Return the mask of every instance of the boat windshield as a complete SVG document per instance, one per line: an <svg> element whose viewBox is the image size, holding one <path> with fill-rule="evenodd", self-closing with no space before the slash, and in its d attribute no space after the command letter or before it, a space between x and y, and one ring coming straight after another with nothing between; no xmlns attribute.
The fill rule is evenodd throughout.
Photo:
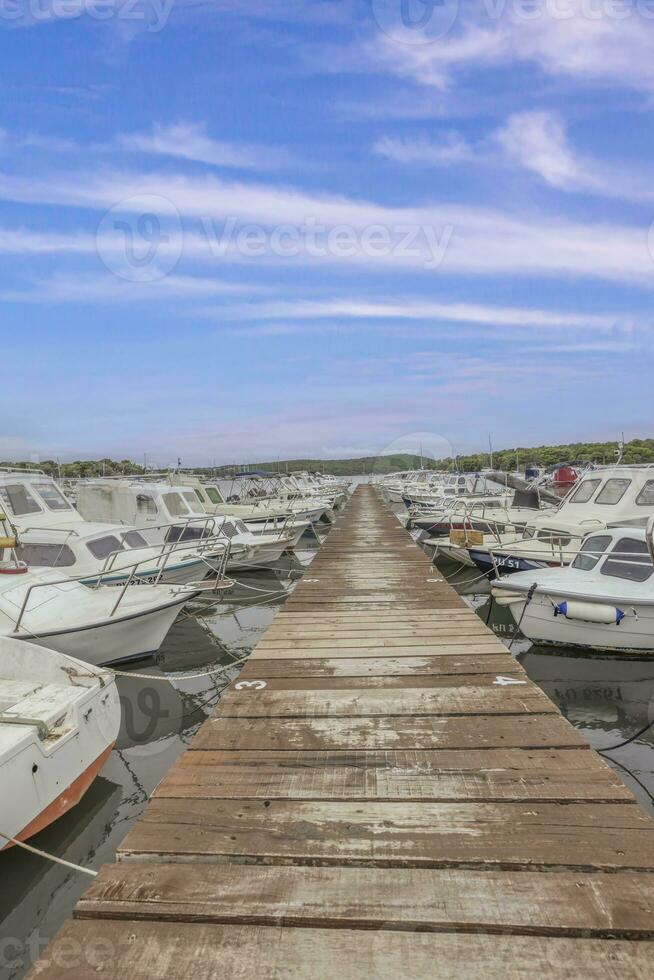
<svg viewBox="0 0 654 980"><path fill-rule="evenodd" d="M31 495L24 484L20 483L17 484L0 486L0 498L5 508L14 516L22 516L35 513L41 513L42 509L35 498Z"/></svg>
<svg viewBox="0 0 654 980"><path fill-rule="evenodd" d="M572 565L573 568L580 570L589 571L593 569L606 551L612 539L610 535L598 535L587 539L583 544L578 555Z"/></svg>
<svg viewBox="0 0 654 980"><path fill-rule="evenodd" d="M179 493L173 492L162 494L163 501L170 515L174 517L185 516L189 514L189 510Z"/></svg>
<svg viewBox="0 0 654 980"><path fill-rule="evenodd" d="M601 574L622 579L638 582L646 582L654 573L654 569L646 542L626 537L618 541L601 568Z"/></svg>
<svg viewBox="0 0 654 980"><path fill-rule="evenodd" d="M211 502L215 504L219 504L223 502L221 496L219 492L215 487L211 486L205 486L204 489L205 492L208 496Z"/></svg>
<svg viewBox="0 0 654 980"><path fill-rule="evenodd" d="M591 479L582 481L575 492L570 498L569 503L581 504L588 503L593 496L597 488L602 483L601 479Z"/></svg>
<svg viewBox="0 0 654 980"><path fill-rule="evenodd" d="M24 562L31 567L69 567L74 565L76 561L73 551L66 544L52 543L28 543L19 545L16 549L16 556L18 560Z"/></svg>
<svg viewBox="0 0 654 980"><path fill-rule="evenodd" d="M45 503L49 510L56 511L72 510L72 506L54 484L45 483L34 483L33 486L41 498Z"/></svg>

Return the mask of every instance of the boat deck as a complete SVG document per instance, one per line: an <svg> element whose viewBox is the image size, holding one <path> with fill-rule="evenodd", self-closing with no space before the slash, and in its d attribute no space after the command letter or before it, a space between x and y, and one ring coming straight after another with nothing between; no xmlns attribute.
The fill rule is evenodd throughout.
<svg viewBox="0 0 654 980"><path fill-rule="evenodd" d="M117 862L103 868L33 972L45 980L80 978L298 980L447 977L651 977L654 947L654 823L604 761L587 744L496 638L450 587L370 486L360 486L334 525L320 553L190 747L170 770L119 850Z"/></svg>

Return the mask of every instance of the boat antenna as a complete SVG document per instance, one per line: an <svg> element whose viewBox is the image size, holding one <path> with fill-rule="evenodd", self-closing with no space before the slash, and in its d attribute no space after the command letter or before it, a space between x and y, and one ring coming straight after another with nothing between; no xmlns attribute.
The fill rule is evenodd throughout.
<svg viewBox="0 0 654 980"><path fill-rule="evenodd" d="M491 438L491 434L489 432L488 439L489 448L490 464L490 469L493 470L493 451Z"/></svg>

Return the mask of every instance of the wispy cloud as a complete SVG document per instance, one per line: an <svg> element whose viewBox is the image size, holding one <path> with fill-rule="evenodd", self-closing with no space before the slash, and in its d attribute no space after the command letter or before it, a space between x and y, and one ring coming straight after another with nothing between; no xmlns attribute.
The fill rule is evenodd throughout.
<svg viewBox="0 0 654 980"><path fill-rule="evenodd" d="M423 138L399 138L387 136L378 139L374 145L373 150L379 155L403 164L416 164L420 166L439 165L447 165L467 161L475 158L475 150L461 137L455 133L447 133L441 142L430 141Z"/></svg>
<svg viewBox="0 0 654 980"><path fill-rule="evenodd" d="M20 289L5 289L0 292L0 298L3 302L26 303L125 303L163 301L174 299L188 300L249 294L253 292L252 286L199 277L170 275L152 282L130 282L113 275L108 271L103 275L61 274L45 279L35 279L28 287Z"/></svg>
<svg viewBox="0 0 654 980"><path fill-rule="evenodd" d="M648 247L647 226L609 222L576 222L536 211L510 212L464 204L417 203L407 207L395 207L345 195L319 194L284 185L226 180L214 175L195 177L162 173L93 172L53 173L39 177L0 174L0 198L25 203L55 204L99 211L117 207L129 216L151 211L153 196L167 202L185 219L184 256L199 261L242 261L296 265L301 261L315 264L358 265L398 272L411 268L433 276L442 274L583 277L651 286L654 282L654 261ZM252 222L269 231L276 228L306 228L308 222L323 229L323 238L340 225L356 230L356 243L346 254L328 246L319 254L311 249L308 235L300 235L298 247L289 258L272 249L270 235L264 235L264 245L256 259L246 257L234 229ZM374 227L390 230L395 248L363 248L363 232ZM222 224L231 222L233 234L218 252L212 235L223 235ZM434 264L435 251L441 248L438 265Z"/></svg>
<svg viewBox="0 0 654 980"><path fill-rule="evenodd" d="M536 3L522 16L523 5L500 3L472 3L460 4L454 27L446 36L424 44L402 44L380 33L368 49L374 61L404 78L410 78L422 84L446 90L458 73L485 69L506 70L515 65L531 64L547 75L575 81L580 84L597 83L618 85L650 93L654 91L654 20L647 4L620 4L621 13L613 14L613 5L597 5L592 12L586 0L569 0L563 5ZM446 4L454 4L457 0L445 0Z"/></svg>
<svg viewBox="0 0 654 980"><path fill-rule="evenodd" d="M578 192L647 203L654 202L654 190L650 175L636 170L629 164L611 167L592 157L579 152L570 143L564 122L556 113L545 111L528 111L513 114L497 134L497 139L511 160L537 175L552 187L569 192Z"/></svg>
<svg viewBox="0 0 654 980"><path fill-rule="evenodd" d="M289 166L292 161L291 155L281 149L218 140L208 136L204 126L186 122L180 122L172 125L155 125L151 133L135 133L122 135L119 139L119 145L126 149L151 154L174 157L221 167L249 169L270 169Z"/></svg>
<svg viewBox="0 0 654 980"><path fill-rule="evenodd" d="M630 330L635 326L633 317L625 315L583 314L530 308L506 307L467 303L442 303L406 298L399 302L389 302L330 298L323 300L266 301L232 307L230 312L233 316L256 319L300 319L305 320L331 318L386 320L412 320L416 321L527 328L554 328L610 331L618 328Z"/></svg>

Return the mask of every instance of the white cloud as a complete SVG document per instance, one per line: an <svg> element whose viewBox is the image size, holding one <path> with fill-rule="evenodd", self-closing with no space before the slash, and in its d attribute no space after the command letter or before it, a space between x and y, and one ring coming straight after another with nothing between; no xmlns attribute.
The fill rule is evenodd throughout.
<svg viewBox="0 0 654 980"><path fill-rule="evenodd" d="M422 166L431 165L447 165L473 159L475 155L473 150L461 137L454 133L448 133L442 142L438 143L423 139L405 139L386 136L376 141L373 148L374 152L379 155L403 164L410 164L415 163Z"/></svg>
<svg viewBox="0 0 654 980"><path fill-rule="evenodd" d="M505 125L496 135L498 141L510 159L540 177L552 187L571 192L581 192L645 203L654 202L654 189L649 174L637 172L629 163L611 167L590 156L580 153L571 145L562 119L554 113L545 111L528 111L511 115Z"/></svg>
<svg viewBox="0 0 654 980"><path fill-rule="evenodd" d="M405 320L449 322L474 325L537 328L587 329L609 331L619 328L630 330L633 326L633 319L624 315L580 314L529 308L505 307L468 303L442 303L404 299L400 302L331 299L326 300L266 301L256 304L246 304L231 308L230 315L256 319L316 319L329 318Z"/></svg>
<svg viewBox="0 0 654 980"><path fill-rule="evenodd" d="M510 116L506 124L497 134L500 143L506 152L522 166L536 173L552 186L562 188L578 187L583 169L569 145L564 125L561 119L551 112L536 111L516 113Z"/></svg>
<svg viewBox="0 0 654 980"><path fill-rule="evenodd" d="M205 262L228 261L296 265L300 262L342 265L352 269L359 265L390 272L414 269L433 276L447 274L482 275L584 277L651 286L654 282L654 261L648 247L648 227L644 225L573 221L535 211L512 212L469 205L428 203L394 208L364 199L314 193L284 185L224 180L216 176L192 177L162 173L92 172L52 174L39 178L0 174L0 198L27 203L57 204L103 212L118 205L126 215L150 211L153 195L169 201L184 219L184 259ZM209 240L213 222L219 240L226 222L237 228L253 222L265 230L264 246L258 258L247 257L234 234L227 238L224 249L216 251L217 240ZM311 250L306 223L323 228L323 238L339 225L354 230L355 243L349 255L329 247L319 254ZM271 246L271 231L290 226L301 231L298 248L286 258ZM381 250L363 247L364 234L376 225L389 231L392 246ZM29 243L25 234L5 232L5 252L18 234L17 246L25 253ZM439 265L433 262L436 247L443 247ZM113 247L125 247L119 235L114 237ZM412 240L400 248L407 228ZM36 249L46 245L37 238L33 241ZM177 244L170 240L162 249ZM71 247L81 247L74 239Z"/></svg>
<svg viewBox="0 0 654 980"><path fill-rule="evenodd" d="M290 156L283 151L266 147L213 139L207 135L204 126L190 123L181 122L170 126L155 125L152 132L148 134L133 133L121 136L119 140L121 146L128 149L152 154L175 157L222 167L250 169L270 169L280 166L289 166Z"/></svg>
<svg viewBox="0 0 654 980"><path fill-rule="evenodd" d="M531 5L531 17L521 13L524 3L486 2L461 4L457 22L450 33L429 43L415 45L401 44L380 33L368 49L374 60L402 77L442 89L449 87L455 75L467 70L504 69L516 64L534 65L547 75L575 80L580 83L616 84L648 93L654 91L654 7L646 2L619 4L626 16L613 15L614 3L589 4L588 0L562 0L558 3L542 2Z"/></svg>

